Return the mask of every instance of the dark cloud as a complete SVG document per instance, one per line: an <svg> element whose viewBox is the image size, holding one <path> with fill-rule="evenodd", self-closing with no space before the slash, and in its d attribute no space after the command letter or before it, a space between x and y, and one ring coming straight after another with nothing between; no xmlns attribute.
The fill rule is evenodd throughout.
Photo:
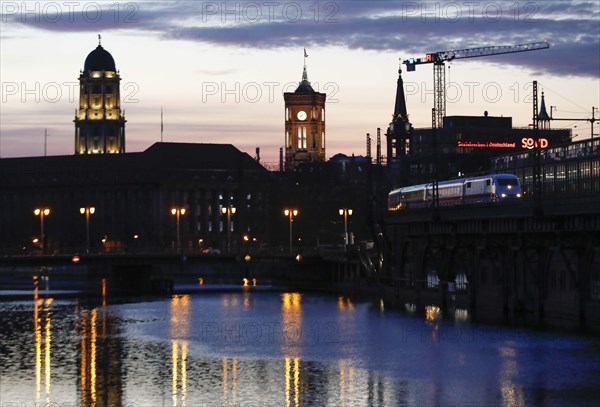
<svg viewBox="0 0 600 407"><path fill-rule="evenodd" d="M225 46L267 49L289 47L343 46L352 49L376 50L397 53L403 57L419 57L428 52L493 45L505 45L544 41L551 42L550 50L500 56L487 59L490 63L512 64L548 73L598 78L600 74L600 3L595 1L495 2L484 1L478 2L345 1L331 2L298 1L262 2L231 2L182 1L178 2L155 2L125 3L117 8L106 3L97 3L105 6L100 14L89 12L87 16L76 12L55 22L56 17L23 20L19 15L3 15L3 19L45 30L62 31L85 31L130 30L150 32L165 38L209 43Z"/></svg>

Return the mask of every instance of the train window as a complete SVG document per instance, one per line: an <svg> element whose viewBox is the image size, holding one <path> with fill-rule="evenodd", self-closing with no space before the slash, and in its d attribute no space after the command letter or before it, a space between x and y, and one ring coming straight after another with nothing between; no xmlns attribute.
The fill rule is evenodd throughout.
<svg viewBox="0 0 600 407"><path fill-rule="evenodd" d="M518 181L515 179L499 178L497 181L497 183L501 186L516 186L518 185Z"/></svg>
<svg viewBox="0 0 600 407"><path fill-rule="evenodd" d="M487 186L491 185L491 179L487 179L486 181L486 185L489 185Z"/></svg>
<svg viewBox="0 0 600 407"><path fill-rule="evenodd" d="M471 188L471 182L467 182L466 185L467 188Z"/></svg>

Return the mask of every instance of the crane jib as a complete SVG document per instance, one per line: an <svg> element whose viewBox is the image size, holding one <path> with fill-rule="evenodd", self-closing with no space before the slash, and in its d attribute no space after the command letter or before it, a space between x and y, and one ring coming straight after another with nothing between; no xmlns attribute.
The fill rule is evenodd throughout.
<svg viewBox="0 0 600 407"><path fill-rule="evenodd" d="M546 49L550 47L549 42L543 42L539 42L514 45L496 46L492 46L473 48L458 50L452 50L435 52L426 54L425 58L410 58L402 62L407 66L407 71L415 71L415 65L431 63L441 63L452 60L497 55Z"/></svg>

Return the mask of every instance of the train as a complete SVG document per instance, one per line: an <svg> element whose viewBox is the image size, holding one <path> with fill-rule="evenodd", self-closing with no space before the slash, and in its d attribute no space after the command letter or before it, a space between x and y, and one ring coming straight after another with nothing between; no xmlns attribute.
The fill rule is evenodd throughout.
<svg viewBox="0 0 600 407"><path fill-rule="evenodd" d="M458 205L501 202L507 200L521 198L523 194L519 178L512 174L492 174L481 176L464 178L438 182L438 202L440 206L451 206ZM432 205L433 193L433 183L429 183L399 188L391 191L388 196L388 211L394 211L412 208L424 208Z"/></svg>

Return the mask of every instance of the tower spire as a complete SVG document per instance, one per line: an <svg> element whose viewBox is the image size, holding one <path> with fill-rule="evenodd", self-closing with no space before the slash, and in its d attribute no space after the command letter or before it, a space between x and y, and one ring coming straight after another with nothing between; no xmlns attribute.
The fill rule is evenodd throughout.
<svg viewBox="0 0 600 407"><path fill-rule="evenodd" d="M302 82L305 82L309 83L308 80L306 65L306 60L308 56L307 51L306 53L306 48L304 48L304 62L303 69Z"/></svg>
<svg viewBox="0 0 600 407"><path fill-rule="evenodd" d="M397 120L399 117L404 120L407 120L407 112L404 92L403 87L403 80L401 76L402 71L401 67L401 63L398 71L399 75L397 83L397 87L395 103L394 114L394 120Z"/></svg>
<svg viewBox="0 0 600 407"><path fill-rule="evenodd" d="M547 112L545 104L544 96L544 92L542 92L540 108L538 113L537 116L539 122L542 129L546 129L550 128L549 123L550 125L550 119L551 119Z"/></svg>
<svg viewBox="0 0 600 407"><path fill-rule="evenodd" d="M393 117L386 134L387 138L387 160L398 159L406 155L410 146L411 134L411 125L408 118L405 96L403 87L402 70L400 65L398 72L397 88L394 109Z"/></svg>
<svg viewBox="0 0 600 407"><path fill-rule="evenodd" d="M98 45L101 46L101 34L98 34Z"/></svg>

